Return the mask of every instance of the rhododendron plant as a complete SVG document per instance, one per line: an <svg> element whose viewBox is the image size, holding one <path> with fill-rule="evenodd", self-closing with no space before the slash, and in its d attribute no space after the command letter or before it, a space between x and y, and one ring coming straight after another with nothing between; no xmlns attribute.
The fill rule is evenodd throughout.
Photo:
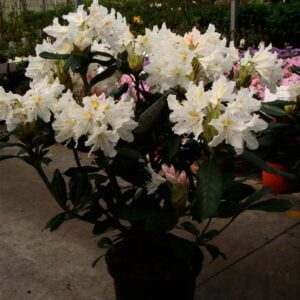
<svg viewBox="0 0 300 300"><path fill-rule="evenodd" d="M123 238L129 234L151 232L157 234L165 234L175 228L188 231L194 235L193 243L206 247L216 258L216 249L209 244L209 240L223 230L208 231L208 226L202 231L195 228L195 223L208 222L214 217L235 219L245 209L278 210L288 208L287 202L268 200L256 203L269 189L256 191L242 179L236 180L234 174L222 170L221 165L225 159L239 155L258 166L280 174L285 172L271 169L250 151L259 148L258 136L268 127L264 114L260 113L262 103L255 98L253 91L249 88L252 76L257 76L272 89L282 77L281 63L269 47L262 46L254 56L248 52L240 59L236 48L217 33L213 24L202 34L196 27L184 35L174 34L164 23L161 28L146 29L145 34L135 37L130 31L125 19L113 9L109 11L95 1L86 10L83 6L63 17L64 25L56 18L44 31L49 37L36 47L36 56L30 56L26 74L32 81L29 92L22 96L0 89L0 119L6 121L7 131L2 137L1 147L17 146L23 149L16 154L0 157L2 159L16 157L32 165L38 172L64 212L49 221L47 227L54 231L63 221L76 218L95 224L94 233L103 233L110 228L121 230ZM43 166L51 161L47 155L54 143L61 143L73 150L76 165L66 170L56 170L51 181L45 174ZM77 152L83 152L93 161L92 165L83 165ZM11 143L7 140L13 134L19 141ZM109 245L118 241L120 236L113 236Z"/></svg>

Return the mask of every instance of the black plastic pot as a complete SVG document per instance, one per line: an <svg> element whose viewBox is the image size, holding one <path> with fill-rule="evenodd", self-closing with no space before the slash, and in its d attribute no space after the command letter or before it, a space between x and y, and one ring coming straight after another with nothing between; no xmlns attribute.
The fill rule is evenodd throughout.
<svg viewBox="0 0 300 300"><path fill-rule="evenodd" d="M197 248L190 248L185 241L178 243L178 240L174 243L167 238L158 239L146 237L136 239L128 239L119 243L109 250L106 255L106 261L109 272L114 280L116 300L165 300L169 299L176 300L194 300L195 283L197 275L201 272L203 257L202 252Z"/></svg>

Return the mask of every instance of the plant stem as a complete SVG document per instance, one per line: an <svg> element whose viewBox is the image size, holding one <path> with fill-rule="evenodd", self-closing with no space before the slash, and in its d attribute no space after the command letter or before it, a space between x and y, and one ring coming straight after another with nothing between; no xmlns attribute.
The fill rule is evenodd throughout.
<svg viewBox="0 0 300 300"><path fill-rule="evenodd" d="M74 157L77 165L79 169L80 168L82 167L80 161L80 160L77 149L73 149L75 148L71 149L73 150Z"/></svg>
<svg viewBox="0 0 300 300"><path fill-rule="evenodd" d="M220 234L231 225L231 224L238 216L239 215L234 215L236 216L233 216L229 222L220 230L219 231L218 236Z"/></svg>
<svg viewBox="0 0 300 300"><path fill-rule="evenodd" d="M208 230L210 223L211 225L212 218L209 218L207 223L204 228L199 238L200 239L204 236L207 231L207 228Z"/></svg>

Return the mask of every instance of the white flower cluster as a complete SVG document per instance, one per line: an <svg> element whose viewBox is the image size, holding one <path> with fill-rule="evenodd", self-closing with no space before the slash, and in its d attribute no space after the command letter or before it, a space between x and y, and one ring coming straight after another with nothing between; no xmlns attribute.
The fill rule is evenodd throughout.
<svg viewBox="0 0 300 300"><path fill-rule="evenodd" d="M267 48L261 43L259 46L259 50L252 56L249 50L248 50L240 61L240 65L245 67L252 68L260 75L263 84L266 84L273 91L276 87L276 83L283 77L284 73L282 69L282 60L277 59L277 54L271 52L272 47L271 43Z"/></svg>
<svg viewBox="0 0 300 300"><path fill-rule="evenodd" d="M82 99L83 106L78 105L74 100L72 94L68 91L60 100L60 106L56 107L55 116L53 127L56 133L56 140L59 142L67 142L72 138L77 142L80 137L84 135L88 138L84 145L91 146L91 152L102 149L105 155L111 157L116 155L115 147L120 138L131 143L133 139L132 131L138 124L133 120L134 114L133 106L134 104L133 100L128 100L124 98L116 102L111 97L105 98L104 93L100 96L95 95L91 96L87 96Z"/></svg>
<svg viewBox="0 0 300 300"><path fill-rule="evenodd" d="M227 80L223 75L213 85L211 90L205 92L202 84L198 85L190 84L185 95L187 99L179 102L173 94L168 97L168 104L171 111L170 121L176 124L172 127L175 134L182 135L193 135L194 139L198 140L200 136L205 134L207 126L212 126L217 133L213 136L205 137L210 147L215 147L224 141L233 146L237 154L241 154L244 149L244 143L246 142L247 147L251 149L258 149L258 143L253 133L263 130L267 127L267 123L261 119L254 112L259 110L261 103L252 97L253 95L249 89L242 89L234 93L234 87L235 83Z"/></svg>
<svg viewBox="0 0 300 300"><path fill-rule="evenodd" d="M64 86L59 83L57 78L54 82L48 77L44 77L43 80L38 81L31 84L31 89L23 96L10 93L6 93L2 87L0 87L0 120L5 120L9 131L11 131L17 127L21 123L29 123L37 120L38 117L45 122L49 122L50 120L51 114L59 97L64 89Z"/></svg>
<svg viewBox="0 0 300 300"><path fill-rule="evenodd" d="M26 75L32 79L31 89L23 96L7 93L0 87L0 121L5 120L9 130L13 130L19 123L29 123L40 119L47 123L51 121L58 142L69 142L72 138L77 143L81 136L87 137L85 145L91 147L91 152L102 149L106 156L112 157L116 155L116 145L120 139L129 142L135 140L132 131L138 124L134 121L135 113L134 101L124 96L117 100L105 95L116 83L116 76L121 76L120 71L96 85L83 89L97 73L101 72L98 64L87 66L86 81L82 74L64 73L65 59L45 59L38 56L43 52L63 54L72 54L84 51L105 52L114 56L126 50L133 56L131 60L137 64L136 69L148 73L147 83L149 92L157 91L161 92L178 87L185 90L185 100L178 100L175 95L168 96L168 104L171 111L169 120L174 124L173 131L179 135L190 136L197 140L204 139L210 147L215 147L223 142L232 145L238 154L242 153L245 143L249 149L256 149L258 144L254 134L266 128L267 124L253 113L260 109L260 102L254 99L253 94L248 88L241 88L232 81L228 80L229 74L234 77L234 67L240 67L246 74L245 78L253 73L258 73L270 86L275 85L282 76L281 63L269 47L260 46L259 51L252 56L248 50L241 60L237 50L232 43L226 47L226 42L211 24L203 35L196 28L184 35L178 35L169 30L165 24L160 28L147 29L145 34L134 39L124 18L113 10L109 11L94 1L87 11L80 5L77 10L63 17L67 21L67 25L61 25L57 18L44 30L51 38L36 47L36 57L30 57ZM207 91L206 81L212 82L212 87ZM67 85L63 75L72 79ZM143 60L146 56L149 62L143 66Z"/></svg>
<svg viewBox="0 0 300 300"><path fill-rule="evenodd" d="M149 84L158 88L162 91L178 86L186 88L190 81L190 76L197 71L193 69L193 62L197 62L201 64L207 78L211 80L217 79L222 74L231 70L233 63L230 48L226 47L226 39L221 39L219 33L215 32L215 28L212 24L207 29L206 33L202 34L195 27L191 32L182 36L171 32L164 23L160 30L156 25L152 30L146 29L145 35L137 37L135 46L137 54L148 53L150 63L145 67L145 71L150 75L148 81Z"/></svg>
<svg viewBox="0 0 300 300"><path fill-rule="evenodd" d="M57 60L50 60L44 59L39 56L41 52L46 52L64 54L70 54L75 48L82 51L91 46L93 51L104 51L109 53L116 54L123 51L128 44L133 40L133 36L130 31L125 19L113 9L109 12L105 7L99 5L97 0L94 0L89 9L89 13L85 10L83 5L79 6L76 12L72 12L62 17L69 23L65 26L60 24L57 18L54 19L53 24L45 28L43 31L56 40L52 43L44 40L43 44L36 45L36 57L29 56L29 65L27 69L26 76L34 80L38 80L51 72L56 72Z"/></svg>

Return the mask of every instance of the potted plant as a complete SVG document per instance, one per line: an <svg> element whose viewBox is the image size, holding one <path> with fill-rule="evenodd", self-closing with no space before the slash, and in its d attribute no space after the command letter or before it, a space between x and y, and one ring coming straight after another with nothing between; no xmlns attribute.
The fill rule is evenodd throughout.
<svg viewBox="0 0 300 300"><path fill-rule="evenodd" d="M263 186L271 186L273 193L289 193L297 191L298 187L297 176L292 175L299 175L300 130L300 117L299 110L300 80L299 71L295 65L300 63L298 58L294 59L288 59L284 66L285 75L274 93L270 92L267 88L264 92L264 101L262 110L270 121L270 126L264 131L259 139L261 147L260 148L264 158L269 166L292 174L273 174L263 171Z"/></svg>
<svg viewBox="0 0 300 300"><path fill-rule="evenodd" d="M211 25L204 35L196 29L182 36L174 34L164 25L160 28L146 29L145 35L135 37L131 34L124 18L113 10L109 11L95 2L86 10L80 5L76 11L64 16L68 25L60 25L57 19L44 30L53 39L36 46L36 57L30 57L26 73L32 80L31 89L22 96L0 90L0 118L6 121L7 132L2 134L0 147L19 147L17 154L0 155L0 160L18 158L34 167L63 211L45 225L53 232L65 221L76 218L93 224L93 233L101 235L98 246L110 248L105 256L109 272L115 279L116 299L164 299L171 296L175 299L193 299L195 279L201 269L203 257L200 248L206 248L214 258L225 255L210 240L225 230L246 209L281 211L291 208L289 202L273 199L258 201L269 192L268 188L257 191L242 178L237 179L230 168L224 168L224 162L240 155L263 168L269 168L248 149L258 149L257 135L269 125L256 113L262 104L254 98L251 91L236 84L230 76L234 61L239 58L233 44L229 47ZM67 170L56 169L51 179L44 173L44 165L51 161L47 154L55 142L63 143L74 152L74 164ZM266 59L261 62L273 71L278 69L268 49L261 50ZM212 218L228 218L228 223L221 229L211 229ZM91 159L91 164L83 164L77 152L85 152ZM259 69L260 63L255 57L249 58L250 67ZM180 231L189 233L190 238L180 237ZM11 135L17 138L17 142L8 140ZM198 224L204 225L200 231Z"/></svg>

